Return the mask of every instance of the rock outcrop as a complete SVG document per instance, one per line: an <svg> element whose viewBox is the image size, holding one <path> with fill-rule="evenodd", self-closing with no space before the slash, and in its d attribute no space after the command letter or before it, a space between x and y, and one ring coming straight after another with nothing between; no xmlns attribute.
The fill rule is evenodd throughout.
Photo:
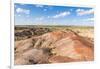
<svg viewBox="0 0 100 69"><path fill-rule="evenodd" d="M94 60L93 46L93 42L91 40L84 38L80 36L74 32L70 30L66 30L68 31L55 31L48 33L38 36L33 36L30 38L24 40L16 41L15 44L15 64L37 64L52 63L59 63L68 62L83 61L90 61Z"/></svg>

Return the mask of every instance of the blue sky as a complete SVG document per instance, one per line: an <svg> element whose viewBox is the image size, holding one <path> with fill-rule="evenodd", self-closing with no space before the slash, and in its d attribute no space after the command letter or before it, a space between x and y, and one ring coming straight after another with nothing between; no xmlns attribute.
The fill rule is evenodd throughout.
<svg viewBox="0 0 100 69"><path fill-rule="evenodd" d="M31 4L21 4L17 3L13 6L15 7L14 12L15 21L15 25L72 25L87 26L93 26L94 24L94 10L93 8L85 7L81 7L65 6L59 6L47 5Z"/></svg>

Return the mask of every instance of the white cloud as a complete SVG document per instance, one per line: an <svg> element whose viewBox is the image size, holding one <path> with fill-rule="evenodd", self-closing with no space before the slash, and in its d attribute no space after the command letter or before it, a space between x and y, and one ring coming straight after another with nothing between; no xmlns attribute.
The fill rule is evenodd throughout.
<svg viewBox="0 0 100 69"><path fill-rule="evenodd" d="M62 13L57 14L54 16L52 17L55 18L64 17L71 14L69 13L71 12L66 11L64 12L60 12Z"/></svg>
<svg viewBox="0 0 100 69"><path fill-rule="evenodd" d="M30 10L25 9L21 8L17 8L16 11L18 13L30 14Z"/></svg>
<svg viewBox="0 0 100 69"><path fill-rule="evenodd" d="M40 21L44 19L44 17L38 17L34 20Z"/></svg>
<svg viewBox="0 0 100 69"><path fill-rule="evenodd" d="M30 17L28 14L26 17Z"/></svg>
<svg viewBox="0 0 100 69"><path fill-rule="evenodd" d="M80 12L85 11L84 9L77 9L76 12Z"/></svg>
<svg viewBox="0 0 100 69"><path fill-rule="evenodd" d="M47 16L47 18L50 18L50 16Z"/></svg>
<svg viewBox="0 0 100 69"><path fill-rule="evenodd" d="M94 9L86 10L81 9L77 9L76 11L78 16L86 15L91 14L95 13L94 12Z"/></svg>
<svg viewBox="0 0 100 69"><path fill-rule="evenodd" d="M94 21L94 18L86 18L88 19L84 19L84 21Z"/></svg>
<svg viewBox="0 0 100 69"><path fill-rule="evenodd" d="M43 8L43 11L47 11L46 7L44 10Z"/></svg>
<svg viewBox="0 0 100 69"><path fill-rule="evenodd" d="M36 7L44 8L43 7L45 6L41 5L36 5Z"/></svg>
<svg viewBox="0 0 100 69"><path fill-rule="evenodd" d="M20 14L17 16L22 16Z"/></svg>

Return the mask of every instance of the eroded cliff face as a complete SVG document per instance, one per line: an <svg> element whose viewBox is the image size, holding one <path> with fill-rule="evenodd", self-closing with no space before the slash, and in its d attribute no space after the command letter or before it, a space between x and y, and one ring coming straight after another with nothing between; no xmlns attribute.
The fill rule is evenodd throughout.
<svg viewBox="0 0 100 69"><path fill-rule="evenodd" d="M15 41L15 64L19 65L34 64L56 63L70 62L83 61L90 61L94 60L94 56L93 43L92 41L86 38L80 36L74 32L70 30L66 30L68 31L54 31L47 33L37 36L32 36L31 38L23 39L25 40Z"/></svg>

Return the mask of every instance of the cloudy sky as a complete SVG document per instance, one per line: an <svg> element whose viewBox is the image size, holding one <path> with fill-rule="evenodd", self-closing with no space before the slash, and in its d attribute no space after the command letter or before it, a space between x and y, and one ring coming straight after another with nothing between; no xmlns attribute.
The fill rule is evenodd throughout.
<svg viewBox="0 0 100 69"><path fill-rule="evenodd" d="M17 3L13 6L15 7L14 12L15 10L14 14L15 20L15 25L76 25L89 26L93 26L94 24L94 10L93 8L85 7L81 7L65 6L57 6L47 5L43 5L27 4L19 4Z"/></svg>

